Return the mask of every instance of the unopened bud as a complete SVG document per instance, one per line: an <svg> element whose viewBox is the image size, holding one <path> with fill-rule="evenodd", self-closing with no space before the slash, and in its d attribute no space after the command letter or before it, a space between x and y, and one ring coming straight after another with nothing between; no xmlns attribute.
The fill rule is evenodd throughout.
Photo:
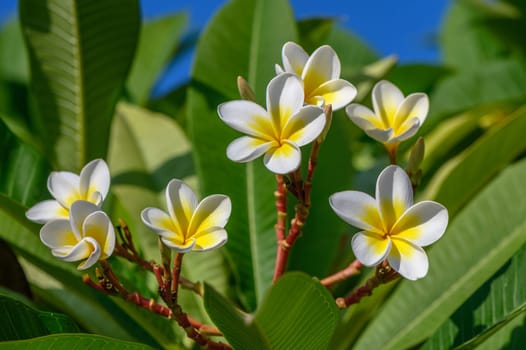
<svg viewBox="0 0 526 350"><path fill-rule="evenodd" d="M424 139L420 136L415 143L411 151L409 158L407 172L414 175L418 174L420 167L424 157L425 151L425 146Z"/></svg>
<svg viewBox="0 0 526 350"><path fill-rule="evenodd" d="M250 87L248 83L243 77L239 76L238 75L237 82L238 90L240 94L241 98L254 102L256 102L256 98L254 93L252 89Z"/></svg>

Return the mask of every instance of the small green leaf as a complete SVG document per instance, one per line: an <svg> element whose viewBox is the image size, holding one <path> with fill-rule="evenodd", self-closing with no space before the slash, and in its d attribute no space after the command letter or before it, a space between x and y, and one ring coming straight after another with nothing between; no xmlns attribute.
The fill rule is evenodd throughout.
<svg viewBox="0 0 526 350"><path fill-rule="evenodd" d="M152 350L153 348L143 344L119 340L98 335L78 334L59 334L57 335L51 335L25 340L5 342L0 343L0 349L13 350L37 349L44 350L57 350L80 349L89 349L112 350L126 349L131 350Z"/></svg>
<svg viewBox="0 0 526 350"><path fill-rule="evenodd" d="M38 106L38 121L39 135L54 166L62 170L79 171L89 160L106 157L111 122L116 101L120 96L134 53L139 29L139 8L137 0L94 1L88 0L51 0L47 1L33 0L20 0L19 5L20 18L29 52L31 72L31 88Z"/></svg>

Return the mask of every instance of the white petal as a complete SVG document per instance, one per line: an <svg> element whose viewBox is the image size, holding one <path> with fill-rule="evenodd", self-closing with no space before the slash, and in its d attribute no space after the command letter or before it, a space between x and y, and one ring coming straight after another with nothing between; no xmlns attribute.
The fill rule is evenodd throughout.
<svg viewBox="0 0 526 350"><path fill-rule="evenodd" d="M387 258L389 265L405 278L411 280L416 280L425 276L427 273L429 265L427 256L424 250L418 246L402 239L397 239L392 236L392 245L391 250Z"/></svg>
<svg viewBox="0 0 526 350"><path fill-rule="evenodd" d="M271 118L265 109L252 101L240 100L223 103L218 106L218 113L222 121L232 128L251 136L266 139L274 135L275 131L274 131Z"/></svg>
<svg viewBox="0 0 526 350"><path fill-rule="evenodd" d="M83 224L83 236L92 238L99 243L98 244L102 250L100 256L104 259L112 255L115 244L115 235L114 228L108 216L103 211L97 211L87 216Z"/></svg>
<svg viewBox="0 0 526 350"><path fill-rule="evenodd" d="M70 213L70 218L71 226L74 232L80 240L84 237L83 232L83 226L84 222L89 215L95 212L100 211L100 208L92 203L83 200L79 200L74 202L71 206Z"/></svg>
<svg viewBox="0 0 526 350"><path fill-rule="evenodd" d="M89 257L91 254L94 248L88 240L84 239L79 241L75 246L55 249L52 250L52 254L56 257L64 261L68 262L72 262L81 260Z"/></svg>
<svg viewBox="0 0 526 350"><path fill-rule="evenodd" d="M350 119L368 135L379 142L386 143L392 138L393 132L393 128L385 128L384 122L372 111L368 108L359 104L352 104L346 107L346 112Z"/></svg>
<svg viewBox="0 0 526 350"><path fill-rule="evenodd" d="M357 95L357 91L355 87L347 81L342 79L334 79L326 82L322 84L310 93L309 97L320 96L323 98L326 105L331 104L334 111L338 110L344 107L350 103Z"/></svg>
<svg viewBox="0 0 526 350"><path fill-rule="evenodd" d="M276 142L271 142L248 136L244 136L231 142L227 148L226 153L228 158L234 161L239 162L247 162L255 159L265 153Z"/></svg>
<svg viewBox="0 0 526 350"><path fill-rule="evenodd" d="M308 59L308 55L301 46L293 42L287 42L282 49L282 59L285 72L293 73L299 76L301 76L304 67Z"/></svg>
<svg viewBox="0 0 526 350"><path fill-rule="evenodd" d="M192 217L189 229L189 236L199 235L202 231L206 231L213 227L218 227L223 228L226 224L231 213L231 201L228 196L216 194L218 195L210 195L202 200L197 207Z"/></svg>
<svg viewBox="0 0 526 350"><path fill-rule="evenodd" d="M41 228L40 233L40 238L44 245L52 249L66 247L70 247L70 249L78 243L81 238L76 236L73 231L69 220L65 220L54 220L47 223Z"/></svg>
<svg viewBox="0 0 526 350"><path fill-rule="evenodd" d="M384 232L383 224L382 223L380 213L378 209L376 200L367 194L359 191L342 191L334 194L329 197L329 203L332 208L339 217L348 223L360 229L380 233Z"/></svg>
<svg viewBox="0 0 526 350"><path fill-rule="evenodd" d="M377 234L364 231L362 231L355 234L352 238L351 245L356 258L365 266L373 266L383 261L391 249L391 240L388 238L383 238Z"/></svg>
<svg viewBox="0 0 526 350"><path fill-rule="evenodd" d="M338 79L340 75L341 65L338 57L334 50L329 45L324 45L315 50L309 58L302 73L302 78L303 78L307 95L311 95L313 91L321 85L330 80Z"/></svg>
<svg viewBox="0 0 526 350"><path fill-rule="evenodd" d="M392 234L405 239L419 246L426 246L435 242L444 234L448 224L448 213L446 208L437 202L431 201L424 201L416 204L411 207L401 216L392 229Z"/></svg>
<svg viewBox="0 0 526 350"><path fill-rule="evenodd" d="M416 118L412 118L407 120L406 120L396 132L394 136L395 137L392 137L390 141L394 143L395 142L400 142L406 140L415 135L420 127L420 121Z"/></svg>
<svg viewBox="0 0 526 350"><path fill-rule="evenodd" d="M267 109L272 118L275 130L279 133L290 117L293 114L303 106L304 98L303 85L299 77L290 73L284 73L273 78L267 86Z"/></svg>
<svg viewBox="0 0 526 350"><path fill-rule="evenodd" d="M201 232L196 238L196 243L192 250L195 251L199 251L203 252L218 248L224 245L227 241L227 233L224 229L219 227L214 227L216 228L211 228L206 231Z"/></svg>
<svg viewBox="0 0 526 350"><path fill-rule="evenodd" d="M285 125L282 132L282 138L293 142L298 146L302 146L308 144L317 138L324 129L326 122L326 116L321 108L314 106L305 106L292 116Z"/></svg>
<svg viewBox="0 0 526 350"><path fill-rule="evenodd" d="M376 189L376 198L382 215L382 219L387 229L391 228L399 217L413 204L413 194L411 182L406 172L401 168L395 165L390 165L381 172L377 180Z"/></svg>
<svg viewBox="0 0 526 350"><path fill-rule="evenodd" d="M110 174L109 169L105 161L101 159L95 159L87 164L81 171L80 176L80 193L83 199L89 200L90 197L99 199L99 197L92 197L92 193L98 192L103 199L107 197L110 185ZM101 203L93 203L99 205Z"/></svg>
<svg viewBox="0 0 526 350"><path fill-rule="evenodd" d="M299 167L301 160L301 152L298 146L285 140L279 148L272 148L265 154L264 161L265 166L271 171L276 174L286 174L291 172L295 170Z"/></svg>
<svg viewBox="0 0 526 350"><path fill-rule="evenodd" d="M47 186L49 191L56 200L65 208L69 208L74 201L80 198L81 200L79 190L80 184L80 180L79 176L70 172L63 172L52 172L48 178Z"/></svg>
<svg viewBox="0 0 526 350"><path fill-rule="evenodd" d="M62 207L58 201L52 200L46 200L36 204L28 210L25 214L28 219L37 223L44 224L52 220L61 219L69 219L69 211Z"/></svg>
<svg viewBox="0 0 526 350"><path fill-rule="evenodd" d="M281 65L275 64L275 71L276 75L278 75L282 73L284 73L284 69L280 66Z"/></svg>
<svg viewBox="0 0 526 350"><path fill-rule="evenodd" d="M376 113L384 122L387 125L393 126L394 118L399 106L402 102L404 98L402 93L396 86L389 82L385 81L379 81L374 87L372 92L372 96L373 106Z"/></svg>
<svg viewBox="0 0 526 350"><path fill-rule="evenodd" d="M429 107L429 100L427 95L423 93L414 93L407 96L402 102L398 108L395 118L395 128L397 128L401 125L407 120L413 118L417 118L422 126L426 118L428 113Z"/></svg>
<svg viewBox="0 0 526 350"><path fill-rule="evenodd" d="M185 253L191 251L194 247L196 243L195 237L187 240L183 243L175 242L172 240L165 237L161 237L162 242L169 248L181 253Z"/></svg>
<svg viewBox="0 0 526 350"><path fill-rule="evenodd" d="M198 204L197 197L190 187L180 180L176 179L172 179L167 186L166 191L166 200L169 214L176 229L175 232L181 232L185 238L191 218Z"/></svg>
<svg viewBox="0 0 526 350"><path fill-rule="evenodd" d="M102 256L102 250L97 241L94 240L89 237L88 237L84 239L91 244L92 253L88 256L88 259L77 266L77 269L82 270L88 269L100 260L106 258Z"/></svg>

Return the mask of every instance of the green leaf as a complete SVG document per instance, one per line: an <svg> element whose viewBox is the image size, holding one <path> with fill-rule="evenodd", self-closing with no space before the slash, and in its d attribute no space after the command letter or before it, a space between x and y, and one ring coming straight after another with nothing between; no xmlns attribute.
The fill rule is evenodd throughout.
<svg viewBox="0 0 526 350"><path fill-rule="evenodd" d="M0 323L0 341L14 340L31 338L56 333L72 333L79 332L78 326L67 316L62 314L46 312L35 309L18 300L13 299L0 292L0 312L8 317L3 317Z"/></svg>
<svg viewBox="0 0 526 350"><path fill-rule="evenodd" d="M476 70L497 59L505 57L509 54L509 47L491 32L488 27L483 21L489 16L484 12L469 4L465 1L457 1L452 4L445 18L444 24L441 35L441 45L443 52L444 62L448 65L454 66L466 70Z"/></svg>
<svg viewBox="0 0 526 350"><path fill-rule="evenodd" d="M186 13L180 13L149 21L143 23L141 29L139 41L135 58L127 82L127 89L133 101L141 105L145 104L149 97L152 89L159 76L176 52L184 30L188 22Z"/></svg>
<svg viewBox="0 0 526 350"><path fill-rule="evenodd" d="M354 349L370 349L374 348L393 349L408 348L426 339L475 291L509 259L526 241L526 219L524 215L526 208L526 187L522 185L526 168L526 162L523 161L508 168L494 181L485 188L453 221L442 239L433 246L429 253L430 268L427 277L417 282L402 281L389 300L385 303L377 316L361 335Z"/></svg>
<svg viewBox="0 0 526 350"><path fill-rule="evenodd" d="M28 57L24 43L19 20L12 19L4 24L0 32L0 78L25 84L29 81L28 66Z"/></svg>
<svg viewBox="0 0 526 350"><path fill-rule="evenodd" d="M204 304L210 316L214 322L219 328L232 347L241 350L260 350L270 349L270 345L256 322L252 322L253 316L245 313L237 309L230 301L226 299L211 286L205 283Z"/></svg>
<svg viewBox="0 0 526 350"><path fill-rule="evenodd" d="M526 299L526 281L521 275L526 268L526 245L523 245L520 251L475 292L433 335L426 343L423 349L427 350L451 348L459 346L466 348L473 348L495 336L498 331L525 311Z"/></svg>
<svg viewBox="0 0 526 350"><path fill-rule="evenodd" d="M78 334L60 334L56 335L51 335L25 340L5 342L0 343L0 349L18 350L19 349L63 350L74 349L88 349L115 350L121 349L138 350L151 350L151 347L144 344L128 342L98 335Z"/></svg>
<svg viewBox="0 0 526 350"><path fill-rule="evenodd" d="M137 0L117 0L108 2L84 0L51 0L47 1L33 0L20 0L19 5L20 18L29 52L31 72L31 88L38 106L38 120L39 134L54 165L62 170L79 171L89 160L106 156L111 120L116 102L120 95L132 60L139 28L139 9Z"/></svg>
<svg viewBox="0 0 526 350"><path fill-rule="evenodd" d="M505 118L498 126L491 130L456 157L448 161L434 176L422 196L426 198L432 198L446 206L452 215L456 212L502 169L509 163L526 150L526 140L522 131L526 128L526 107L523 107ZM461 187L462 191L458 191Z"/></svg>
<svg viewBox="0 0 526 350"><path fill-rule="evenodd" d="M33 148L23 143L15 136L10 131L4 123L0 120L0 147L3 151L0 157L0 192L5 194L12 199L24 204L32 204L48 196L46 184L48 175L50 171L49 165L41 155L36 152Z"/></svg>
<svg viewBox="0 0 526 350"><path fill-rule="evenodd" d="M326 349L339 319L339 313L333 298L324 286L314 279L303 273L297 272L291 272L283 275L270 289L254 315L245 314L236 309L232 304L207 285L205 292L205 305L211 317L235 349L314 349Z"/></svg>
<svg viewBox="0 0 526 350"><path fill-rule="evenodd" d="M188 101L190 133L195 153L196 168L202 193L223 193L229 195L233 204L233 211L227 227L229 242L225 247L237 272L242 301L248 309L253 309L271 283L276 250L274 227L276 218L273 193L275 189L274 177L263 165L261 159L247 164L235 164L226 158L226 146L240 135L221 122L216 111L217 105L228 100L239 99L236 86L236 76L244 76L254 90L259 102L263 104L266 85L274 75L274 64L279 63L282 45L295 37L295 22L288 2L283 0L235 0L230 2L218 12L203 33L198 43L192 75L192 82Z"/></svg>
<svg viewBox="0 0 526 350"><path fill-rule="evenodd" d="M483 69L474 71L463 71L442 80L433 91L430 97L430 114L422 128L421 133L425 134L436 127L436 125L446 117L472 109L477 109L480 113L484 113L485 109L496 105L522 103L526 97L524 86L526 82L526 63L520 60L509 59L485 64Z"/></svg>
<svg viewBox="0 0 526 350"><path fill-rule="evenodd" d="M301 272L291 272L282 276L269 291L255 316L255 321L261 328L269 340L272 349L310 349L314 350L327 348L329 342L339 320L339 311L331 294L316 280Z"/></svg>

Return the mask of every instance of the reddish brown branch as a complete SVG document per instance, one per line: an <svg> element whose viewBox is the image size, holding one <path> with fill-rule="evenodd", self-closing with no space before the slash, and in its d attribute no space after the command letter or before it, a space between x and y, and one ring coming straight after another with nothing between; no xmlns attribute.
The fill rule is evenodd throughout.
<svg viewBox="0 0 526 350"><path fill-rule="evenodd" d="M327 287L342 281L360 273L362 268L362 264L357 260L355 260L344 269L337 272L336 273L325 278L320 281L321 284Z"/></svg>
<svg viewBox="0 0 526 350"><path fill-rule="evenodd" d="M275 227L277 243L285 239L286 226L287 210L287 192L286 186L283 175L276 175L277 189L274 194L276 199L277 220Z"/></svg>
<svg viewBox="0 0 526 350"><path fill-rule="evenodd" d="M366 296L370 296L375 288L382 284L385 284L398 278L399 274L394 270L385 262L377 266L375 275L367 280L364 285L360 287L355 290L350 294L345 297L337 298L335 302L340 309L343 309L360 302L362 298Z"/></svg>

